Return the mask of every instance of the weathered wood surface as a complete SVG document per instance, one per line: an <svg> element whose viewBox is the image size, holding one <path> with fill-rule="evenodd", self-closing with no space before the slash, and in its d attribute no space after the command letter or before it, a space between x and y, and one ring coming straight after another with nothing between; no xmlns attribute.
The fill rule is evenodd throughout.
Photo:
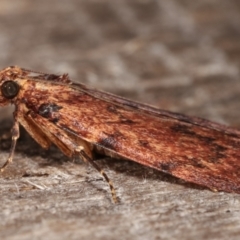
<svg viewBox="0 0 240 240"><path fill-rule="evenodd" d="M29 0L15 1L1 0L0 5L0 68L15 64L26 68L53 73L69 73L72 79L134 99L156 105L162 108L203 117L240 128L240 50L239 38L240 4L236 1L213 0L197 1L183 0L153 1L121 0L117 1L107 0L101 1L85 0L51 1L33 1ZM108 186L94 170L80 162L72 163L55 148L45 152L30 138L26 132L22 131L13 163L0 177L0 239L164 239L240 239L240 195L212 192L131 162L109 159L97 162L104 168L116 187L120 203L116 205L112 204ZM10 148L9 130L11 126L9 109L5 109L0 112L2 120L0 124L1 141L0 164L6 160Z"/></svg>

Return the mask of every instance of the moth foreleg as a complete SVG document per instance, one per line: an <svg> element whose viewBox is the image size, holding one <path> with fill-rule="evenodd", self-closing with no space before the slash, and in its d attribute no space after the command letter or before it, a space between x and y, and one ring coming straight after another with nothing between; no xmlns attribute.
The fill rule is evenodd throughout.
<svg viewBox="0 0 240 240"><path fill-rule="evenodd" d="M87 155L83 149L84 148L78 148L77 150L76 148L76 153L78 153L83 160L88 163L92 165L102 176L108 184L111 191L112 197L114 203L117 203L117 198L115 189L112 182L111 181L107 175L93 160L94 159L92 159Z"/></svg>
<svg viewBox="0 0 240 240"><path fill-rule="evenodd" d="M19 124L17 120L16 121L15 119L14 124L12 128L12 140L10 152L9 156L7 160L4 164L0 169L1 172L3 172L5 168L6 168L8 164L12 162L15 150L17 139L18 139L20 135L19 128Z"/></svg>

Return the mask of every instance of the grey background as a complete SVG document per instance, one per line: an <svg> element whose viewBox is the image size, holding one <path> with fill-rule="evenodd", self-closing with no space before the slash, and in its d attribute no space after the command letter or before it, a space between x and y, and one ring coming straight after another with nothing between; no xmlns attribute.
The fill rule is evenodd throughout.
<svg viewBox="0 0 240 240"><path fill-rule="evenodd" d="M136 100L155 105L161 108L206 118L240 128L240 75L239 71L240 57L240 3L235 0L203 0L199 1L183 0L98 0L40 1L28 0L14 1L0 0L0 68L15 65L39 71L58 74L69 73L72 80ZM112 204L108 187L95 171L82 163L74 163L66 158L55 147L45 152L22 130L13 164L0 177L0 235L1 239L51 239L177 239L238 239L240 232L240 197L236 194L214 193L131 162L109 159L98 162L114 183L121 202L116 205ZM0 163L3 164L8 155L10 145L9 132L11 125L12 108L5 108L0 111L0 132L2 136L1 142Z"/></svg>

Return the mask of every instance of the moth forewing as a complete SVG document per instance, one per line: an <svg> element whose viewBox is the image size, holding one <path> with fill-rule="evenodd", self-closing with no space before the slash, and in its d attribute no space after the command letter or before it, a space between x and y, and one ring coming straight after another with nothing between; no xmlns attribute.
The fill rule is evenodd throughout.
<svg viewBox="0 0 240 240"><path fill-rule="evenodd" d="M89 88L81 84L71 83L67 75L60 76L52 74L34 74L30 71L13 67L0 71L0 105L11 103L15 104L18 109L26 109L19 114L15 114L15 122L19 121L39 144L44 147L48 147L53 142L64 154L70 157L76 154L91 164L99 171L109 184L114 199L116 199L115 192L111 183L107 176L96 164L93 160L93 151L99 151L108 155L122 157L173 175L187 181L202 185L211 189L240 193L239 163L240 155L240 131L215 123L195 117L190 117L162 110L143 104L138 103L110 94Z"/></svg>

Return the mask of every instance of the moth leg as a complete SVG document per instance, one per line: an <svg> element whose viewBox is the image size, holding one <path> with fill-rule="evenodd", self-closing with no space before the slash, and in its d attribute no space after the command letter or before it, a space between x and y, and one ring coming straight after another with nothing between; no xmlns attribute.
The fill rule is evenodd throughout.
<svg viewBox="0 0 240 240"><path fill-rule="evenodd" d="M7 160L4 164L0 169L1 172L3 172L5 168L6 168L8 164L12 162L15 150L17 139L18 139L20 135L19 128L19 124L17 120L16 121L15 119L14 124L12 128L12 141L11 145L10 152L9 156Z"/></svg>
<svg viewBox="0 0 240 240"><path fill-rule="evenodd" d="M95 168L102 176L108 184L111 191L113 202L116 203L118 202L115 189L112 182L111 181L107 175L93 160L87 155L83 149L83 148L80 148L80 147L75 150L81 157L84 161L90 164L91 164L91 166Z"/></svg>

